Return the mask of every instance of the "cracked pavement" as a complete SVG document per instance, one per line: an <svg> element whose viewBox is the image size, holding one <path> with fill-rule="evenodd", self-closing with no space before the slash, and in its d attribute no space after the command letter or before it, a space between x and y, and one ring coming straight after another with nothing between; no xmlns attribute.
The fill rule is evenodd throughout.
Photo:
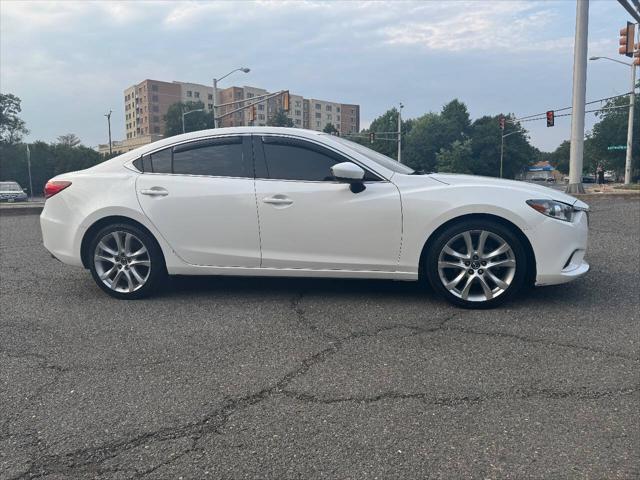
<svg viewBox="0 0 640 480"><path fill-rule="evenodd" d="M263 478L640 478L640 201L636 198L605 197L591 201L590 275L572 284L531 290L496 311L465 311L449 306L420 284L398 282L239 278L174 278L161 297L126 303L108 297L97 288L87 272L53 261L41 245L37 215L0 217L0 479Z"/></svg>

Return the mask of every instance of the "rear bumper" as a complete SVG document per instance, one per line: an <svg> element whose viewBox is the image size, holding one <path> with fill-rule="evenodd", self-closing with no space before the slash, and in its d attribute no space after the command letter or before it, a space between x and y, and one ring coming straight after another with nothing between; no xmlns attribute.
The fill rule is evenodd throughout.
<svg viewBox="0 0 640 480"><path fill-rule="evenodd" d="M80 240L84 234L85 229L78 223L68 211L65 204L61 200L54 197L47 201L40 217L40 222L44 247L57 259L64 263L76 266L82 266L80 251Z"/></svg>
<svg viewBox="0 0 640 480"><path fill-rule="evenodd" d="M552 285L566 283L584 276L589 270L590 266L584 259L586 253L588 241L588 220L586 212L577 212L575 222L565 222L549 218L531 230L525 232L534 250L536 261L536 285Z"/></svg>

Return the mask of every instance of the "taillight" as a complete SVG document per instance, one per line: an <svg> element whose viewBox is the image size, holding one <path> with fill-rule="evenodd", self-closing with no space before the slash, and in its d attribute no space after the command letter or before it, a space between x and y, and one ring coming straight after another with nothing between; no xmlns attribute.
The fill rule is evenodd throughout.
<svg viewBox="0 0 640 480"><path fill-rule="evenodd" d="M45 200L55 195L71 185L73 183L70 181L55 180L51 180L46 183L44 190L44 194Z"/></svg>

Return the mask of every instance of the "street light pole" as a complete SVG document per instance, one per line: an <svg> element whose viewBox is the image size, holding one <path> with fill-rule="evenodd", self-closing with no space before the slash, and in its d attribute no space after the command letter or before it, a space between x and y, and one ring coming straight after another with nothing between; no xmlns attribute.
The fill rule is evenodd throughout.
<svg viewBox="0 0 640 480"><path fill-rule="evenodd" d="M216 111L217 109L217 87L218 81L222 80L230 75L235 72L240 71L244 73L250 72L250 68L245 67L241 67L233 70L225 75L219 78L213 78L213 101L212 105L214 120L214 128L218 128L218 116Z"/></svg>
<svg viewBox="0 0 640 480"><path fill-rule="evenodd" d="M397 130L398 130L397 136L398 134L398 140L397 162L402 163L401 157L402 145L402 136L401 138L402 132L402 119L401 112L403 108L403 104L401 102L399 105L398 115L397 120L398 126Z"/></svg>
<svg viewBox="0 0 640 480"><path fill-rule="evenodd" d="M109 145L109 155L112 156L112 145L111 130L110 117L111 119L112 110L110 110L109 113L104 115L106 118L107 116L108 125Z"/></svg>
<svg viewBox="0 0 640 480"><path fill-rule="evenodd" d="M26 148L27 164L28 168L29 186L29 191L30 195L29 195L32 200L33 197L32 179L31 170L31 164L30 160L31 158L29 145L27 144L26 143Z"/></svg>
<svg viewBox="0 0 640 480"><path fill-rule="evenodd" d="M582 176L583 162L585 106L586 94L588 24L589 0L576 0L576 18L574 52L572 107L570 156L570 164L569 183L567 187L567 193L583 193Z"/></svg>
<svg viewBox="0 0 640 480"><path fill-rule="evenodd" d="M197 112L201 112L206 110L204 109L196 109L192 110L185 112L182 113L182 132L183 134L186 133L185 130L185 116L192 113Z"/></svg>
<svg viewBox="0 0 640 480"><path fill-rule="evenodd" d="M635 101L636 67L634 63L630 63L607 57L596 56L590 58L592 61L601 59L605 59L631 67L631 86L628 117L628 123L627 140L625 166L625 175L624 184L628 186L631 182L632 156L633 138L634 113Z"/></svg>
<svg viewBox="0 0 640 480"><path fill-rule="evenodd" d="M504 139L507 137L516 133L518 133L518 130L514 131L507 134L501 134L501 141L500 162L500 178L503 178L503 167L504 147Z"/></svg>

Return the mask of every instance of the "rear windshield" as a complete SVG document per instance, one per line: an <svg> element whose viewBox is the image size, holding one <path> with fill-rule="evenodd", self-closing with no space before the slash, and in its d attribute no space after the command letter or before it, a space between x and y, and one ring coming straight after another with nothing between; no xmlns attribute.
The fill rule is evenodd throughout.
<svg viewBox="0 0 640 480"><path fill-rule="evenodd" d="M5 191L22 191L22 190L19 184L15 182L0 182L0 190Z"/></svg>

